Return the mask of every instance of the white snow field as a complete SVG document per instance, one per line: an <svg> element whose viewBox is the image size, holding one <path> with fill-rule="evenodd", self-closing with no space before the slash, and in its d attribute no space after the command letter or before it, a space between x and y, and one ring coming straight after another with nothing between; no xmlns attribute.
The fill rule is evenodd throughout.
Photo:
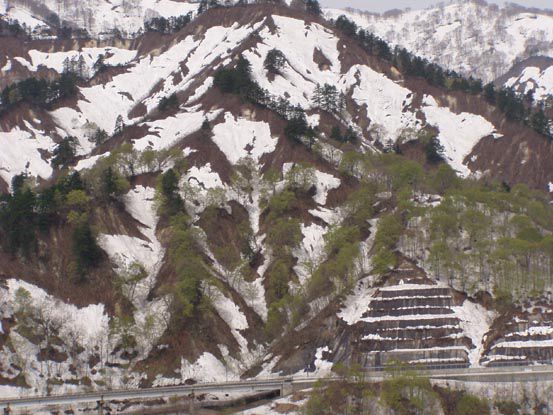
<svg viewBox="0 0 553 415"><path fill-rule="evenodd" d="M116 29L125 36L132 36L138 34L143 29L144 21L156 17L168 17L185 15L190 12L195 12L198 7L198 3L167 0L139 0L131 2L120 0L92 0L85 2L78 0L63 1L55 0L41 0L41 5L46 6L52 13L56 13L60 19L72 22L75 26L85 28L92 36L100 36L110 33ZM10 18L15 19L33 29L44 26L43 19L49 16L43 16L39 19L31 13L30 9L33 5L21 0L11 0L0 4L0 14L6 13Z"/></svg>
<svg viewBox="0 0 553 415"><path fill-rule="evenodd" d="M526 94L533 89L534 93L533 97L535 101L540 101L547 98L553 94L553 66L550 66L542 70L538 67L530 66L523 69L522 73L517 77L510 78L504 85L508 87L516 87L521 84L524 88L519 92Z"/></svg>
<svg viewBox="0 0 553 415"><path fill-rule="evenodd" d="M326 17L335 19L344 13L359 26L379 36L394 46L399 45L446 68L490 82L507 72L514 63L527 57L532 53L536 56L553 56L553 16L511 8L505 8L498 10L495 4L483 4L477 1L454 0L451 4L446 3L425 9L379 15L350 10L324 9Z"/></svg>
<svg viewBox="0 0 553 415"><path fill-rule="evenodd" d="M55 144L52 139L42 134L36 130L29 132L16 128L9 132L0 132L0 177L9 184L14 176L22 173L27 172L33 176L45 179L49 178L53 172L49 162L42 157L40 150L53 151Z"/></svg>
<svg viewBox="0 0 553 415"><path fill-rule="evenodd" d="M111 66L125 65L132 61L137 56L137 51L133 50L122 49L114 47L105 47L103 48L84 48L80 51L74 50L63 52L44 52L36 50L30 50L28 53L31 60L29 61L21 57L13 58L31 71L36 71L42 66L52 69L61 74L64 70L64 61L79 60L81 56L89 72L89 76L93 76L93 65L98 59L100 55L105 55L105 64Z"/></svg>
<svg viewBox="0 0 553 415"><path fill-rule="evenodd" d="M155 110L160 99L176 92L186 91L190 96L188 103L195 104L212 86L213 78L208 76L201 86L192 86L194 81L204 70L217 61L230 62L231 52L254 32L259 30L260 42L244 53L251 62L253 75L257 82L275 96L288 96L291 103L299 105L308 110L313 108L312 97L316 83L329 83L337 86L339 91L351 94L356 103L365 109L371 124L363 133L366 137L372 127L379 129L378 139L384 142L395 141L405 128L418 129L422 125L411 105L413 93L400 84L364 65L353 65L346 73L342 73L338 37L319 24L306 24L301 20L274 15L275 31L262 27L263 21L241 26L237 23L227 27L215 26L208 29L200 36L188 36L156 53L140 56L135 51L115 47L85 48L79 51L57 52L29 51L29 58L15 58L31 70L44 66L61 72L65 59L82 56L90 67L100 54L106 54L108 64L126 66L126 72L116 74L108 83L80 88L81 97L74 108L64 106L51 112L59 136L76 136L79 142L78 155L86 157L79 162L78 170L90 167L99 156L86 159L95 146L88 137L97 128L113 133L118 116L122 117L125 125L146 126L149 133L134 140L134 147L138 150L149 148L156 150L169 148L183 138L199 129L204 119L214 120L222 109L201 110L198 106L182 106L177 114L159 120L143 122L138 117L130 118L130 111L141 103L150 111ZM463 175L469 175L469 170L463 164L463 159L482 137L495 132L494 128L481 117L471 114L452 114L447 107L440 107L429 96L423 109L428 122L440 128L440 140L446 149L447 160ZM274 136L266 123L225 113L224 122L214 126L214 141L233 165L248 155L258 162L263 155L274 151L278 137ZM43 136L40 140L31 142L17 140L17 147L25 147L25 154L37 154L29 158L32 168L41 178L48 178L52 171L37 150L52 151L54 144ZM270 82L263 66L264 59L269 50L279 47L286 56L286 63L280 75ZM1 176L9 179L22 170L21 161L7 153ZM21 137L25 129L37 137L39 132L27 126L12 130L13 137ZM316 202L324 206L326 190L318 187ZM329 178L332 183L320 176L320 183L326 185L328 189L336 187L337 181ZM328 65L319 65L314 57L316 52L328 59ZM310 122L318 123L318 113L310 116ZM11 59L3 66L4 71L11 67ZM9 139L0 132L3 140Z"/></svg>
<svg viewBox="0 0 553 415"><path fill-rule="evenodd" d="M250 121L242 118L237 118L228 112L225 115L225 122L213 126L213 140L232 164L237 164L239 160L248 157L259 163L260 159L264 154L273 152L276 148L277 138L272 136L269 124L265 122Z"/></svg>
<svg viewBox="0 0 553 415"><path fill-rule="evenodd" d="M376 72L366 66L357 65L351 68L346 77L346 85L355 85L353 99L361 106L366 108L368 116L374 124L381 126L383 129L383 136L379 139L384 143L389 140L396 141L401 131L406 128L418 128L420 123L413 112L408 110L412 100L412 91L409 90L399 85L382 74Z"/></svg>
<svg viewBox="0 0 553 415"><path fill-rule="evenodd" d="M438 139L444 148L446 158L448 162L461 176L465 177L469 176L471 172L464 163L464 159L469 155L476 144L484 137L493 135L496 131L495 127L489 121L478 115L467 113L455 114L448 108L439 106L434 98L427 95L424 99L424 105L422 109L426 118L427 123L436 127L439 129Z"/></svg>

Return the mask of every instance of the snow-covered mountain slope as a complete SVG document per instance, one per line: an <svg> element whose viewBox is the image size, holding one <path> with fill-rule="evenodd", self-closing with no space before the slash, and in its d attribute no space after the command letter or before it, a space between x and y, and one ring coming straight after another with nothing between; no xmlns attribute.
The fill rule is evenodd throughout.
<svg viewBox="0 0 553 415"><path fill-rule="evenodd" d="M52 22L52 15L56 15L60 22L67 21L72 27L84 28L93 36L111 33L115 29L125 36L132 36L142 29L145 21L155 17L169 17L185 15L190 12L196 11L199 2L167 0L119 0L115 1L101 0L80 1L52 0L5 0L3 8L0 8L0 14L6 14L8 18L14 19L33 29Z"/></svg>
<svg viewBox="0 0 553 415"><path fill-rule="evenodd" d="M52 121L40 127L33 118L5 127L10 135L39 137L50 134L60 137L71 135L77 137L79 142L78 154L86 157L95 147L89 138L98 127L110 133L114 131L117 117L122 116L124 124L133 124L156 133L136 138L135 149L142 150L149 146L157 150L173 146L178 139L199 129L204 118L216 118L222 109L198 109L197 104L210 89L213 69L222 63L228 63L232 53L255 32L262 40L243 55L251 61L254 79L274 96L287 96L292 105L299 105L307 110L313 110L312 95L317 83L336 84L358 110L346 117L364 127L360 131L368 144L375 140L381 143L392 142L406 129L417 130L424 126L423 120L440 131L439 138L451 165L464 176L484 171L476 161L479 157L470 157L474 147L485 137L501 137L508 135L506 130L500 130L497 123L503 122L495 116L487 120L488 110L475 114L470 113L471 105L451 109L446 105L451 101L439 95L432 96L430 91L409 89L394 79L394 75L380 73L361 62L345 67L342 61L344 53L339 46L342 40L323 27L311 26L309 31L304 31L304 22L284 16L275 16L269 20L262 19L246 25L211 26L198 38L191 35L177 37L152 55L146 50L141 53L116 47L98 47L56 52L31 49L10 48L0 62L7 74L19 70L31 75L47 68L54 73L62 73L64 60L83 57L86 72L93 77L93 64L100 54L106 56L105 64L126 67L125 72L112 76L108 82L82 87L75 106L62 106L48 113ZM36 150L26 153L26 160L21 162L6 159L2 176L7 184L29 162L30 172L46 180L51 172L42 160L45 154L51 154L53 144L42 144L32 143ZM171 118L145 121L144 116L154 111L160 99L173 93L183 94L187 102L180 113ZM266 78L263 62L268 51L276 47L286 54L287 64L273 81ZM328 68L313 60L317 50L328 62ZM272 27L276 27L280 34L275 38ZM305 44L306 48L296 48L300 41ZM241 156L231 156L231 160L235 161ZM180 69L185 64L186 72ZM146 38L140 42L148 44Z"/></svg>
<svg viewBox="0 0 553 415"><path fill-rule="evenodd" d="M82 48L78 51L56 52L43 52L33 49L19 56L4 56L6 66L21 65L31 73L45 67L61 74L65 59L83 56L86 67L91 71L92 64L101 53L107 56L106 64L126 66L126 72L113 76L107 83L81 87L79 99L74 107L63 106L48 113L56 127L49 126L48 131L60 135L72 135L79 139L78 153L85 157L94 149L89 137L96 128L113 133L118 116L122 116L124 124L135 124L155 133L136 138L135 149L142 150L149 146L157 150L173 146L178 139L199 129L204 118L216 118L222 109L199 109L196 104L209 89L212 78L208 75L222 62L227 64L232 53L255 32L260 39L256 46L245 51L244 56L250 60L254 79L274 96L287 96L292 105L298 105L307 110L315 110L311 99L316 83L326 83L338 86L362 112L352 113L347 117L366 127L361 132L368 143L375 139L383 143L396 140L403 130L410 129L419 130L423 125L421 119L440 130L440 139L445 148L447 158L455 169L467 177L471 172L465 160L477 143L484 137L504 134L481 115L462 111L458 115L429 95L419 94L420 107L413 106L414 92L387 76L360 62L347 68L341 63L340 38L322 26L312 25L306 31L304 21L277 15L269 19L262 19L246 25L211 26L197 39L191 35L176 39L162 47L162 51L155 56L148 54L137 55L135 51L111 47L97 48ZM168 119L141 121L141 117L154 111L160 99L178 92L187 97L188 102L180 113ZM266 78L263 62L268 52L274 48L282 50L288 60L280 75L273 80ZM23 125L13 126L11 134L38 136L47 131L32 125L34 120L28 120ZM49 175L37 168L41 161L32 162L29 152L30 172L46 180ZM22 170L14 167L4 170L3 177L7 183ZM329 67L323 67L313 59L317 49L329 61ZM226 155L234 163L244 155ZM36 151L52 151L50 147L37 147ZM370 135L376 128L379 132L378 137ZM227 141L215 139L217 144ZM185 73L181 68L184 64L187 68ZM298 49L299 42L306 46Z"/></svg>
<svg viewBox="0 0 553 415"><path fill-rule="evenodd" d="M551 101L553 98L553 58L538 57L525 60L517 64L506 74L499 79L500 83L512 88L519 93L536 102Z"/></svg>
<svg viewBox="0 0 553 415"><path fill-rule="evenodd" d="M356 247L346 268L354 279L370 274L378 217L394 210L387 190L367 199L360 184L369 179L355 157L376 154L395 143L406 155L423 153L417 132L433 130L444 148L446 160L461 176L528 184L543 190L552 179L551 144L525 126L512 123L479 96L449 93L417 78L404 78L388 63L371 56L321 18L280 5L258 4L208 10L176 34L147 33L132 41L25 41L14 37L1 44L0 65L8 83L31 76L59 79L68 60L82 63L76 93L44 106L22 101L0 113L0 173L0 188L7 193L13 177L26 172L28 185L39 190L63 181L68 173L79 171L92 191L72 193L56 226L36 236L39 253L28 260L0 251L6 280L0 287L1 336L0 377L13 387L5 393L58 393L79 382L91 387L178 384L190 378L205 381L237 378L256 366L270 373L275 366L267 326L282 335L274 305L283 290L297 296L310 291L314 272L336 251L328 247L339 229L360 205L371 212L354 227ZM83 282L75 278L71 232L84 209L96 231L102 262ZM254 104L252 98L224 92L213 80L243 63L241 56L251 63L251 80L266 90L267 102ZM483 330L463 327L463 305L474 311L473 302L456 299L448 290L444 313L454 314L455 334L462 337L464 362L476 362ZM317 331L319 312L327 306L342 308L327 292L314 299L298 316L298 325ZM313 100L318 83L333 86L344 105L340 111L325 111ZM67 136L75 137L76 157L64 172L51 164L57 147ZM315 128L313 143L302 137L291 139L288 112L300 111L305 111L306 123ZM109 177L115 171L128 180L114 201L98 190L97 179ZM201 296L194 319L188 319L173 301L179 290ZM326 360L329 344L314 344L315 368L323 372L333 364ZM166 212L163 193L168 186L181 200L177 215ZM283 54L282 64L274 74L265 69L266 57L276 48ZM408 192L417 185L408 162L394 166L407 181ZM387 175L385 168L373 180L390 192L396 184ZM353 143L344 143L332 136L337 128L359 136ZM201 284L189 290L189 274L202 275ZM310 357L302 357L293 369L304 370ZM373 293L365 292L359 307L374 300ZM430 304L442 294L430 288ZM189 263L196 265L192 273L179 272ZM94 65L103 54L103 70ZM103 129L105 141L94 140ZM177 176L166 186L171 171ZM69 314L85 318L63 318ZM83 326L93 320L90 330Z"/></svg>
<svg viewBox="0 0 553 415"><path fill-rule="evenodd" d="M500 7L481 1L468 1L460 0L422 10L404 11L391 11L381 15L351 10L347 12L336 9L326 9L325 14L330 18L335 18L344 13L359 25L394 45L398 45L406 48L417 55L422 56L449 69L490 82L504 74L517 62L532 56L553 56L553 15L544 11L528 10L515 6Z"/></svg>

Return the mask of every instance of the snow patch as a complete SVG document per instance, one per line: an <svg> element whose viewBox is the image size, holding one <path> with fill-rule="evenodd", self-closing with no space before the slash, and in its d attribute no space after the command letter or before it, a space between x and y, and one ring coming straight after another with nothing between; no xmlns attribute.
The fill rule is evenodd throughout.
<svg viewBox="0 0 553 415"><path fill-rule="evenodd" d="M63 322L62 333L72 331L78 333L78 337L82 344L91 347L99 342L108 330L108 317L105 311L103 304L96 304L81 308L68 304L63 303L55 299L40 288L36 286L20 280L10 279L7 282L10 294L12 295L11 301L15 303L15 294L19 288L23 288L31 294L32 301L40 303L45 312L51 312L53 318Z"/></svg>
<svg viewBox="0 0 553 415"><path fill-rule="evenodd" d="M96 163L99 159L109 156L110 152L99 155L92 156L81 160L80 159L74 169L77 171L80 171L92 168Z"/></svg>
<svg viewBox="0 0 553 415"><path fill-rule="evenodd" d="M465 300L461 306L452 308L460 321L460 326L463 330L464 334L470 337L475 347L469 351L469 360L472 368L480 366L479 362L482 355L484 338L486 334L489 330L494 317L496 313L487 310L480 305L469 300Z"/></svg>
<svg viewBox="0 0 553 415"><path fill-rule="evenodd" d="M150 187L138 186L126 193L124 200L127 211L140 223L139 228L143 238L126 235L117 235L101 234L98 239L100 246L105 250L112 261L119 266L129 266L136 262L143 265L148 274L147 278L139 283L136 289L137 300L144 306L146 298L155 282L156 276L164 256L164 250L155 233L158 220L155 204L155 189Z"/></svg>
<svg viewBox="0 0 553 415"><path fill-rule="evenodd" d="M303 238L302 242L298 248L293 251L293 255L298 259L297 264L294 269L299 279L300 285L304 286L312 274L313 270L322 262L325 256L325 245L324 236L328 229L315 223L308 225L302 224L301 227Z"/></svg>
<svg viewBox="0 0 553 415"><path fill-rule="evenodd" d="M199 130L206 116L205 112L180 112L173 116L164 119L146 123L144 125L148 126L150 130L149 134L135 141L134 146L137 150L142 151L148 148L159 150L170 148L181 139Z"/></svg>
<svg viewBox="0 0 553 415"><path fill-rule="evenodd" d="M315 173L316 177L316 184L317 191L313 199L320 205L325 205L327 200L328 192L333 189L337 189L341 184L341 180L337 178L330 174L324 173L318 170L317 169Z"/></svg>
<svg viewBox="0 0 553 415"><path fill-rule="evenodd" d="M188 183L197 185L205 190L209 189L225 187L218 173L212 171L211 167L211 163L207 163L207 164L199 168L197 166L193 166L188 172L185 177L185 179Z"/></svg>
<svg viewBox="0 0 553 415"><path fill-rule="evenodd" d="M80 51L75 50L60 52L44 52L32 49L28 53L30 57L30 62L22 58L18 58L19 62L31 71L36 71L42 66L52 69L61 74L64 69L64 62L67 58L70 61L74 59L78 60L82 57L87 69L90 71L100 55L105 55L105 64L111 66L126 65L135 58L137 54L137 50L129 50L112 47L106 47L104 48L84 48Z"/></svg>
<svg viewBox="0 0 553 415"><path fill-rule="evenodd" d="M444 148L446 158L450 165L464 177L470 176L471 171L464 163L465 158L471 153L474 147L482 138L492 135L496 130L493 124L482 117L478 115L467 113L455 114L448 108L438 106L434 98L427 95L424 100L424 105L422 108L428 123L438 128L439 132L438 139Z"/></svg>
<svg viewBox="0 0 553 415"><path fill-rule="evenodd" d="M317 349L315 356L315 360L313 364L315 370L304 370L303 373L308 374L312 376L322 377L327 376L332 372L333 362L324 359L323 356L324 353L329 353L331 352L328 346L324 346L326 347L321 347Z"/></svg>
<svg viewBox="0 0 553 415"><path fill-rule="evenodd" d="M354 88L352 98L361 106L365 106L372 125L382 126L382 136L378 138L383 144L390 140L395 142L402 131L407 128L418 128L420 123L410 108L412 101L412 92L379 73L366 66L360 65L354 65L346 75L344 81L346 86Z"/></svg>
<svg viewBox="0 0 553 415"><path fill-rule="evenodd" d="M17 126L13 131L0 133L0 176L9 184L14 176L27 171L31 175L45 179L49 178L52 174L53 170L49 162L43 159L40 151L45 151L52 152L56 145L52 139L35 131L34 135L26 131L20 130Z"/></svg>
<svg viewBox="0 0 553 415"><path fill-rule="evenodd" d="M6 73L10 71L12 66L12 63L10 59L9 60L8 58L6 63L0 70L2 73Z"/></svg>
<svg viewBox="0 0 553 415"><path fill-rule="evenodd" d="M277 139L271 135L269 123L263 122L250 121L243 118L236 118L228 111L225 115L225 121L213 127L213 140L232 164L237 164L239 160L249 156L259 163L260 158L265 154L273 152L276 147Z"/></svg>
<svg viewBox="0 0 553 415"><path fill-rule="evenodd" d="M344 302L344 307L339 312L337 316L349 325L353 325L360 321L364 313L368 311L370 303L373 299L373 296L377 289L372 287L373 277L369 276L364 278L359 281L352 294L348 295Z"/></svg>
<svg viewBox="0 0 553 415"><path fill-rule="evenodd" d="M181 359L181 378L183 382L187 379L193 379L199 382L219 382L229 380L238 380L239 378L236 374L229 372L225 365L212 354L208 352L204 352L194 363L190 363L187 359ZM162 386L157 384L154 386Z"/></svg>

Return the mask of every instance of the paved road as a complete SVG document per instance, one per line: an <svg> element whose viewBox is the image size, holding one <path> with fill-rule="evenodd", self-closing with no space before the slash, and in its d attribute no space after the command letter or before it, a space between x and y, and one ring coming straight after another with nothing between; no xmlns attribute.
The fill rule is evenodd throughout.
<svg viewBox="0 0 553 415"><path fill-rule="evenodd" d="M299 376L283 377L226 382L139 389L115 390L98 392L42 397L34 397L15 399L0 399L0 409L6 408L8 404L13 409L19 409L33 407L41 407L85 403L93 403L98 401L123 400L145 398L153 399L163 397L186 396L193 394L214 393L252 393L279 390L283 395L295 390L299 390L311 387L320 379L319 377ZM434 379L487 382L513 382L553 380L553 365L547 366L481 368L438 369L423 371L424 375ZM387 375L383 371L368 371L365 375L368 380L381 380ZM328 380L336 380L340 379L335 377Z"/></svg>

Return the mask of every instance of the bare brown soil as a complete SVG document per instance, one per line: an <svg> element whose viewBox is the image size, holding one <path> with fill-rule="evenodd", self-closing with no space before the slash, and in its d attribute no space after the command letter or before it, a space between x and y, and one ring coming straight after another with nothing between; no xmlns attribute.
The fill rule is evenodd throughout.
<svg viewBox="0 0 553 415"><path fill-rule="evenodd" d="M213 208L209 209L202 214L200 218L199 225L206 233L209 245L219 261L227 268L232 269L238 265L241 259L240 255L244 250L244 246L247 245L247 232L249 228L248 214L243 206L233 201L229 202L232 212L229 214L226 210L221 208L217 209Z"/></svg>

